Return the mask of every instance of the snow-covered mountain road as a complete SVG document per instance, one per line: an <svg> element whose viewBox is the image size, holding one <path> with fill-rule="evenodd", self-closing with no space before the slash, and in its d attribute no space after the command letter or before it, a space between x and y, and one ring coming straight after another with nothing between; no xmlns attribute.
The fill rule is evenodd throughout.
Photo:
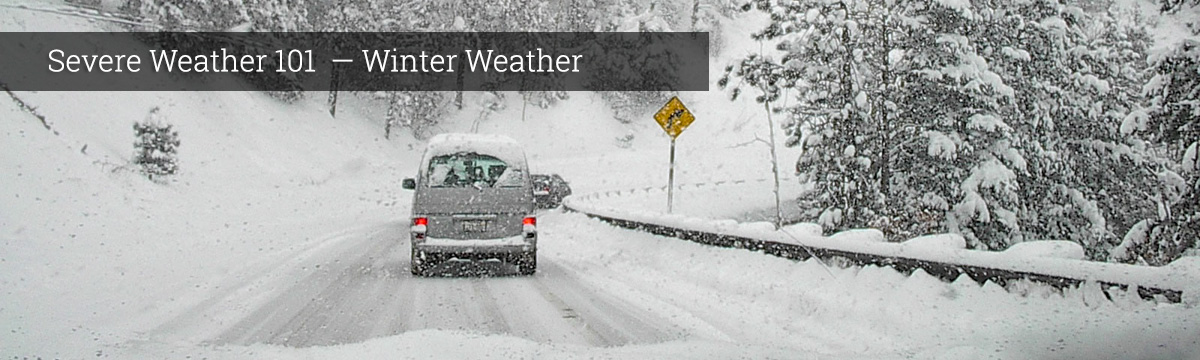
<svg viewBox="0 0 1200 360"><path fill-rule="evenodd" d="M890 350L886 335L874 334L863 340L849 334L873 333L861 324L837 325L846 332L817 321L793 330L763 325L760 320L771 315L746 308L763 306L749 301L762 289L745 288L743 294L725 294L724 281L702 277L676 278L644 263L678 246L703 253L722 251L608 226L578 214L561 213L557 210L543 213L538 273L521 277L513 267L497 262L467 262L448 264L434 269L444 276L415 277L409 273L409 250L403 221L368 224L314 241L315 245L273 261L265 260L219 282L201 299L153 329L154 342L202 342L220 346L265 345L299 348L359 343L422 330L431 330L516 337L538 343L608 349L624 345L719 344L750 346L767 355L796 350L792 346L837 352L843 348ZM764 339L801 334L780 349ZM651 246L640 249L612 249L613 239L627 244L642 243ZM629 252L652 249L656 244L669 246L661 251ZM776 301L785 299L767 295L758 300ZM772 312L795 313L778 308L763 309ZM800 268L824 272L811 264Z"/></svg>
<svg viewBox="0 0 1200 360"><path fill-rule="evenodd" d="M568 343L598 346L613 346L638 343L654 343L677 339L690 333L657 315L638 308L626 300L580 282L550 254L543 254L540 271L533 277L518 276L512 267L496 262L469 262L446 264L436 269L446 277L414 277L409 272L409 247L401 224L392 223L373 228L356 236L344 237L346 242L325 266L298 275L295 282L222 331L213 341L220 343L246 344L263 343L300 347L352 343L424 329L458 330L486 334L507 334L541 342Z"/></svg>
<svg viewBox="0 0 1200 360"><path fill-rule="evenodd" d="M756 358L897 358L929 358L999 354L1001 358L1071 358L1129 353L1187 357L1180 350L1196 344L1193 310L1175 306L1161 307L1133 298L1110 301L1087 289L1060 295L1035 286L1024 296L966 280L948 284L919 272L908 278L891 270L871 267L824 269L815 262L794 262L744 251L709 247L608 226L580 215L553 211L541 214L542 234L538 273L533 276L515 276L515 269L499 263L456 263L439 268L449 276L413 277L408 270L408 251L403 222L372 222L320 240L291 258L265 262L214 286L208 297L154 328L152 343L201 342L255 357L276 352L279 357L298 349L379 346L394 350L397 343L434 335L437 341L515 338L561 350L620 357L623 352L679 354L680 349L708 349L691 354L690 358L721 358L751 354ZM439 353L436 346L421 345L419 353ZM518 355L489 354L493 357L526 357ZM483 353L458 353L470 357Z"/></svg>

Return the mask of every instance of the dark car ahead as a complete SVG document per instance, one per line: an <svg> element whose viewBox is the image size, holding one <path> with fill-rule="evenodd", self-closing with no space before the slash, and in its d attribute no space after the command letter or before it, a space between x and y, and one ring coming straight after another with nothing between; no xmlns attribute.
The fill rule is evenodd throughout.
<svg viewBox="0 0 1200 360"><path fill-rule="evenodd" d="M558 207L562 202L563 198L571 194L571 189L568 183L560 176L556 174L532 174L531 178L533 185L533 191L535 203L538 208L546 209Z"/></svg>

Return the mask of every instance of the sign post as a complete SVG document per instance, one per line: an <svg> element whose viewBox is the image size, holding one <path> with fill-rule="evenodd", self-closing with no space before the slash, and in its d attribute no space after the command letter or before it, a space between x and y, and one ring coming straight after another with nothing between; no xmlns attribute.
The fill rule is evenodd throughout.
<svg viewBox="0 0 1200 360"><path fill-rule="evenodd" d="M669 169L668 197L668 214L673 213L673 194L675 154L675 146L676 140L674 136L671 139Z"/></svg>
<svg viewBox="0 0 1200 360"><path fill-rule="evenodd" d="M683 104L677 97L673 97L653 116L656 121L671 138L670 163L668 189L668 213L673 212L674 165L675 161L675 149L676 139L695 119L693 115Z"/></svg>

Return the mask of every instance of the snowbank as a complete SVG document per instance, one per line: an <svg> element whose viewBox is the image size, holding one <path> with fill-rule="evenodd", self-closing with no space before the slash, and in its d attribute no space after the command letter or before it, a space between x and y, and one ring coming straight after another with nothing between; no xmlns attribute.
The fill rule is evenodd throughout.
<svg viewBox="0 0 1200 360"><path fill-rule="evenodd" d="M1071 241L1053 240L1046 241L1032 241L1015 244L1004 250L1004 254L1020 257L1038 257L1057 258L1075 260L1086 260L1084 248L1079 244Z"/></svg>
<svg viewBox="0 0 1200 360"><path fill-rule="evenodd" d="M590 215L644 224L652 224L672 229L727 235L772 243L791 244L826 250L889 258L906 259L945 268L975 267L984 272L1001 271L1017 274L1038 274L1075 283L1094 281L1112 284L1131 285L1177 292L1200 282L1200 271L1182 271L1168 267L1160 268L1114 263L1105 263L1080 260L1077 249L1057 242L1033 242L1017 247L1011 252L996 252L967 250L961 235L942 234L919 237L902 243L891 243L876 241L882 236L869 230L856 230L827 237L809 233L805 235L783 233L755 224L734 223L696 215L669 214L648 210L644 199L664 197L665 189L645 189L577 195L567 198L564 203L567 208ZM693 192L693 196L715 198L725 194L737 193L739 185L746 182L735 181L698 185L687 185L679 187ZM681 209L684 214L691 209Z"/></svg>

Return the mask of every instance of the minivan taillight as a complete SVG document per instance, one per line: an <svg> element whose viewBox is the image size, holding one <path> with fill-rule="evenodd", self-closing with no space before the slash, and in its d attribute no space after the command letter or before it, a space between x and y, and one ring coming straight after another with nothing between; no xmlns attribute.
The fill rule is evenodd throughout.
<svg viewBox="0 0 1200 360"><path fill-rule="evenodd" d="M525 235L526 239L532 239L536 238L536 222L537 224L536 217L525 217L523 220L523 231Z"/></svg>
<svg viewBox="0 0 1200 360"><path fill-rule="evenodd" d="M428 219L425 217L416 217L412 219L412 223L411 230L419 239L424 237L427 229Z"/></svg>

